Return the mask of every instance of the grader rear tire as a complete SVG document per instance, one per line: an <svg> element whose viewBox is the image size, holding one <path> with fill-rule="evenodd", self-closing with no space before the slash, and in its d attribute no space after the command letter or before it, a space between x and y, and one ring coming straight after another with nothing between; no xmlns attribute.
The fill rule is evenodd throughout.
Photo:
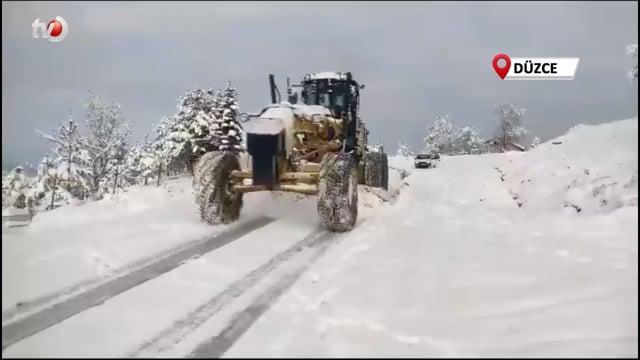
<svg viewBox="0 0 640 360"><path fill-rule="evenodd" d="M384 190L388 190L389 181L388 162L388 156L387 152L382 154L381 169L381 177L382 177L381 181L381 185Z"/></svg>
<svg viewBox="0 0 640 360"><path fill-rule="evenodd" d="M365 178L364 163L364 159L357 164L357 170L358 184L366 185L365 184Z"/></svg>
<svg viewBox="0 0 640 360"><path fill-rule="evenodd" d="M382 187L382 154L377 152L366 152L364 158L364 185L372 187Z"/></svg>
<svg viewBox="0 0 640 360"><path fill-rule="evenodd" d="M318 201L317 208L319 216L323 224L329 231L340 232L350 231L354 227L357 220L358 212L358 180L356 159L352 153L331 153L325 154L321 162L318 187Z"/></svg>
<svg viewBox="0 0 640 360"><path fill-rule="evenodd" d="M230 152L211 152L205 154L199 159L194 168L194 184L196 199L199 206L201 219L206 222L213 225L230 223L238 219L243 202L243 194L233 191L231 179L230 175L233 170L241 170L241 168L238 156Z"/></svg>

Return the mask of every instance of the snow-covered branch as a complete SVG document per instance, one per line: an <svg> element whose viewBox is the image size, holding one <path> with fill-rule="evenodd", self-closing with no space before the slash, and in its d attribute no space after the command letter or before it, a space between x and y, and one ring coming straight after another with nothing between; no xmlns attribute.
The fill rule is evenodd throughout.
<svg viewBox="0 0 640 360"><path fill-rule="evenodd" d="M637 58L638 49L638 45L636 44L631 44L627 46L627 55L630 56ZM637 62L628 73L628 77L633 81L633 80L637 80L638 76L638 67Z"/></svg>

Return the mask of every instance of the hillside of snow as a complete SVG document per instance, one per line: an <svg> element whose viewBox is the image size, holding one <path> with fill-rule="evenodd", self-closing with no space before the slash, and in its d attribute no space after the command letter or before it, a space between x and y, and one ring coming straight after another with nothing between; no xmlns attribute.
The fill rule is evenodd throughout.
<svg viewBox="0 0 640 360"><path fill-rule="evenodd" d="M606 213L622 207L637 207L638 201L638 122L636 118L597 125L579 125L574 127L564 135L544 143L532 150L524 153L509 153L505 155L508 159L508 163L497 169L508 185L514 198L524 210L532 212L561 210L586 214Z"/></svg>

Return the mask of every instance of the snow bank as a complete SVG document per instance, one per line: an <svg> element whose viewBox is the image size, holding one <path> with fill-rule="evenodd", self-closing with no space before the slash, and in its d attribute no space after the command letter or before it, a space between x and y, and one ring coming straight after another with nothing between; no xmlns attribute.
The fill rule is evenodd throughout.
<svg viewBox="0 0 640 360"><path fill-rule="evenodd" d="M601 213L627 206L637 206L638 184L638 118L633 118L600 125L578 125L571 129L563 136L549 141L526 153L507 153L508 163L499 171L503 171L504 178L513 194L514 199L526 210L533 211L556 210L566 208L582 213Z"/></svg>
<svg viewBox="0 0 640 360"><path fill-rule="evenodd" d="M399 174L403 174L404 178L411 174L414 170L414 161L413 157L405 156L401 156L395 155L397 156L389 156L389 161L390 175L392 170Z"/></svg>
<svg viewBox="0 0 640 360"><path fill-rule="evenodd" d="M31 215L28 208L19 209L13 206L9 206L2 209L2 224L3 228L6 226L10 227L27 226L31 221Z"/></svg>

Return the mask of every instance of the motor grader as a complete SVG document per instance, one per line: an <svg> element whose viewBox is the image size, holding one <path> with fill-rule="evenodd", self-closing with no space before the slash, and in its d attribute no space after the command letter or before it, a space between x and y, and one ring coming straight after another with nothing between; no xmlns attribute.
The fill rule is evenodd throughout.
<svg viewBox="0 0 640 360"><path fill-rule="evenodd" d="M287 101L283 103L273 75L269 75L271 104L257 114L247 115L243 121L246 140L246 148L251 162L242 168L239 155L232 152L216 151L205 154L198 160L194 168L196 194L202 219L210 224L229 223L239 218L244 193L260 191L286 191L317 196L317 210L322 223L330 231L342 232L351 230L357 221L358 211L358 184L388 188L388 159L382 148L367 145L369 131L359 116L360 92L364 87L354 80L351 72L339 73L307 73L299 84L291 85L287 78Z"/></svg>

